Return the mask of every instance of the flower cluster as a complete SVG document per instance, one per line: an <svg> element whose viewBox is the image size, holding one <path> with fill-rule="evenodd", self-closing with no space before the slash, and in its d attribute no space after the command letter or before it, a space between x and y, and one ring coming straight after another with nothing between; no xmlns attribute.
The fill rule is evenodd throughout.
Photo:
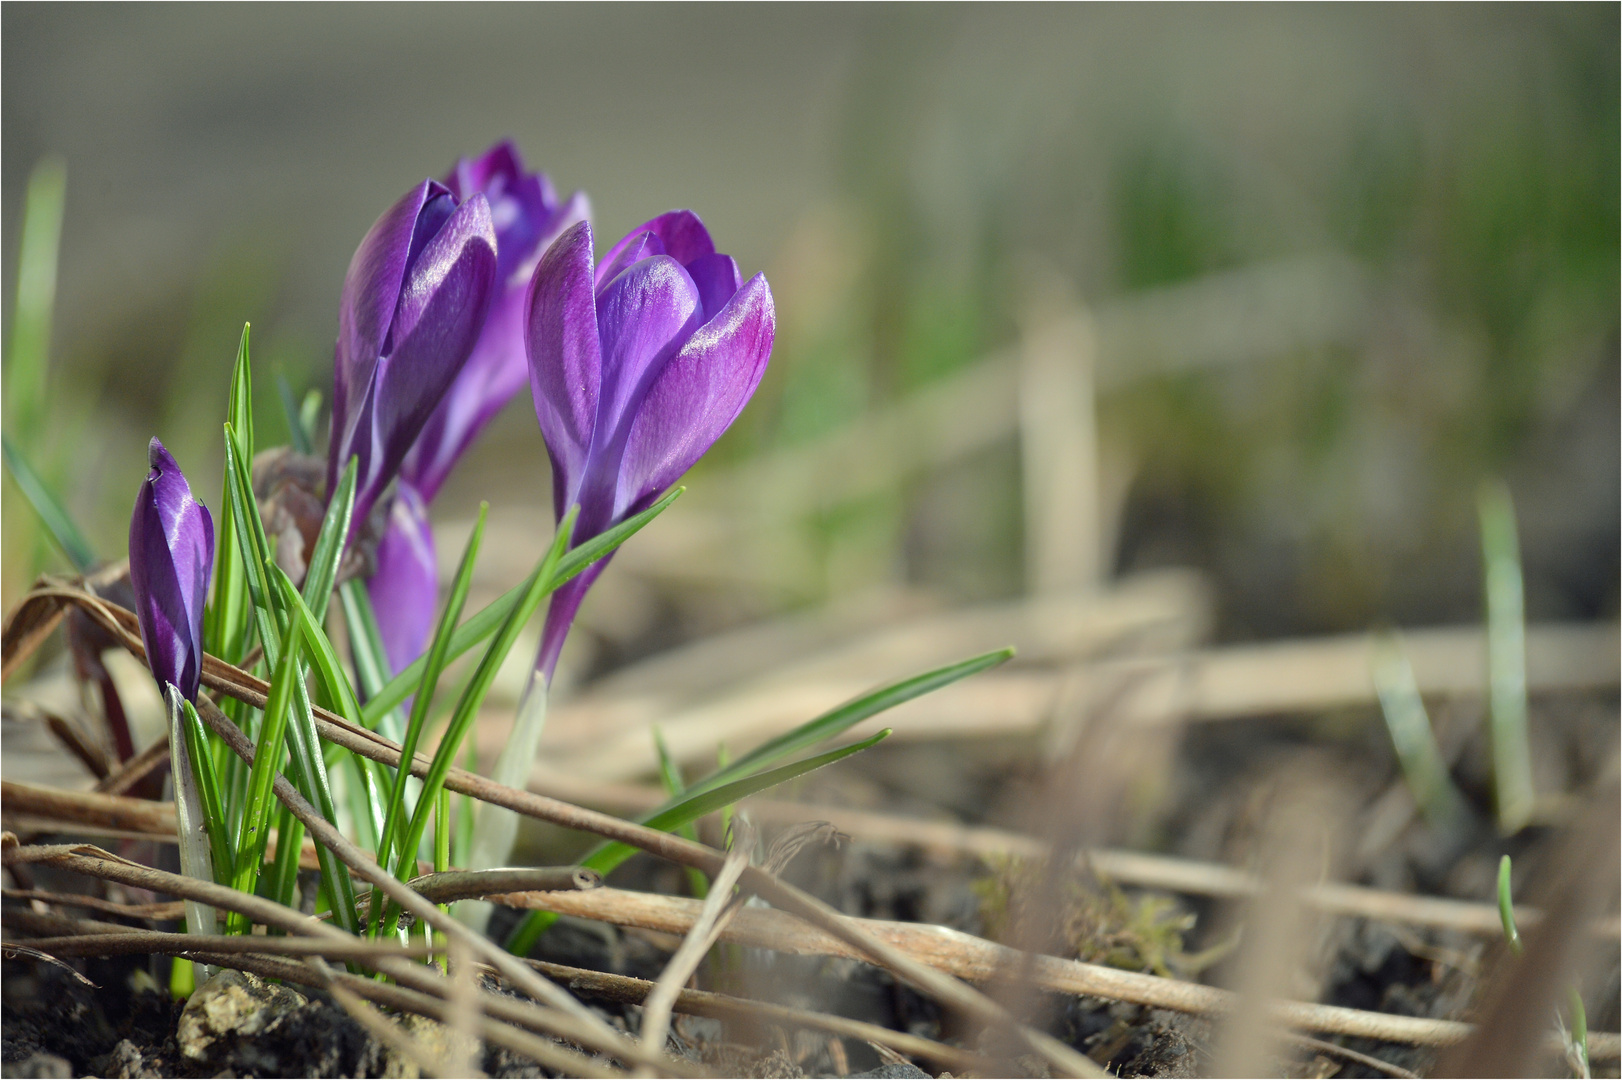
<svg viewBox="0 0 1622 1080"><path fill-rule="evenodd" d="M326 478L329 493L348 460L357 461L354 521L385 505L389 511L368 587L390 665L398 671L423 651L438 603L437 562L427 510L458 459L527 379L551 463L555 512L580 506L573 542L579 544L652 504L715 442L749 401L765 369L776 329L772 295L762 274L744 281L733 258L718 252L704 224L691 211L672 211L639 226L596 260L587 200L579 193L561 201L544 174L527 172L515 147L503 141L476 159L461 159L443 181L423 180L383 213L364 236L348 268L340 300ZM192 698L201 669L201 616L212 557L212 523L167 452L153 440L152 467L131 525L130 552L143 633L155 672ZM536 668L549 682L567 631L606 558L561 588L552 598Z"/></svg>

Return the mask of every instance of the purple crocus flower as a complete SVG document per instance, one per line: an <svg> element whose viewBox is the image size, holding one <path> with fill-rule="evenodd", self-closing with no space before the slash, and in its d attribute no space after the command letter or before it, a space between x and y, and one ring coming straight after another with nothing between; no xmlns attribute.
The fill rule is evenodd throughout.
<svg viewBox="0 0 1622 1080"><path fill-rule="evenodd" d="M173 684L187 700L195 701L199 686L203 654L202 624L214 553L214 526L207 508L195 499L177 463L157 438L151 440L148 453L150 469L136 500L129 533L130 576L143 644L160 691Z"/></svg>
<svg viewBox="0 0 1622 1080"><path fill-rule="evenodd" d="M747 404L764 373L775 334L775 304L763 274L743 282L734 259L716 252L708 231L691 210L666 213L630 232L594 266L592 233L586 221L572 227L553 244L539 264L526 301L525 322L532 395L542 433L551 456L555 512L560 520L567 507L580 505L573 543L580 543L651 505L717 440ZM551 601L536 665L548 683L582 598L608 562L604 558L558 590Z"/></svg>
<svg viewBox="0 0 1622 1080"><path fill-rule="evenodd" d="M328 491L334 488L340 470L352 455L360 459L353 519L362 522L393 479L404 458L472 352L497 290L496 238L489 201L479 192L460 202L447 186L426 179L385 212L366 234L351 261L343 288L336 348L332 426L328 468Z"/></svg>
<svg viewBox="0 0 1622 1080"><path fill-rule="evenodd" d="M527 382L522 303L535 267L545 249L567 227L586 218L589 208L584 194L577 192L562 203L545 174L526 173L516 147L504 140L476 159L461 158L444 182L453 199L464 201L479 193L488 201L496 239L496 294L481 333L469 357L400 464L395 503L377 553L377 568L368 586L392 670L400 671L423 651L433 627L438 595L437 562L426 510L455 464L485 426Z"/></svg>

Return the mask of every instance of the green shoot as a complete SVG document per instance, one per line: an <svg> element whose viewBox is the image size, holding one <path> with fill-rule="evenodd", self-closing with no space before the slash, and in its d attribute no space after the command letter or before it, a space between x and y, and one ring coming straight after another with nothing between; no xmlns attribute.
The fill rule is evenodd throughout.
<svg viewBox="0 0 1622 1080"><path fill-rule="evenodd" d="M88 573L97 562L92 549L68 513L9 436L1 436L5 463L18 487L27 499L59 549L79 573Z"/></svg>
<svg viewBox="0 0 1622 1080"><path fill-rule="evenodd" d="M289 434L289 445L298 453L307 455L313 453L313 443L310 430L303 424L299 404L294 395L292 388L283 372L277 372L276 379L278 395Z"/></svg>
<svg viewBox="0 0 1622 1080"><path fill-rule="evenodd" d="M1434 828L1457 833L1468 821L1467 804L1453 782L1438 745L1411 667L1399 641L1393 636L1383 635L1375 641L1373 676L1383 713L1398 759L1416 803Z"/></svg>
<svg viewBox="0 0 1622 1080"><path fill-rule="evenodd" d="M207 733L194 706L188 701L182 701L185 743L196 778L203 809L216 879L221 883L227 882L236 862L220 785L213 757L208 753Z"/></svg>
<svg viewBox="0 0 1622 1080"><path fill-rule="evenodd" d="M660 729L657 725L652 725L651 732L659 762L661 781L670 800L677 800L683 794L685 787L677 766L670 754ZM693 867L686 867L691 894L699 900L708 896L708 878L702 871ZM690 821L678 827L676 833L684 838L696 842L698 838L697 829Z"/></svg>
<svg viewBox="0 0 1622 1080"><path fill-rule="evenodd" d="M407 860L414 852L402 846L397 854L394 847L402 824L407 820L407 783L410 777L409 762L415 757L426 723L434 691L443 673L455 625L460 616L470 589L474 566L481 543L489 505L483 503L459 564L450 595L426 655L427 662L414 702L402 747L402 761L407 765L397 770L387 803L387 811L378 846L379 858L384 865L391 859ZM449 802L439 816L440 832L445 834L447 863L449 858L449 834L445 820ZM375 891L372 915L374 924L380 913Z"/></svg>
<svg viewBox="0 0 1622 1080"><path fill-rule="evenodd" d="M1527 724L1526 666L1523 586L1515 513L1507 486L1497 483L1482 486L1478 502L1484 556L1491 747L1496 808L1500 831L1507 835L1521 830L1532 818L1535 797Z"/></svg>
<svg viewBox="0 0 1622 1080"><path fill-rule="evenodd" d="M571 509L559 525L551 547L524 584L522 598L510 610L464 691L434 755L401 849L396 876L410 875L414 857L422 841L428 817L454 761L501 666L523 628L540 604L562 581L560 564L578 512L577 507ZM385 917L385 932L392 933L398 910L392 903Z"/></svg>
<svg viewBox="0 0 1622 1080"><path fill-rule="evenodd" d="M1573 1059L1574 1070L1582 1080L1589 1080L1591 1073L1589 1050L1588 1029L1585 1007L1579 990L1574 986L1568 989L1568 1005L1572 1021L1567 1040L1569 1057Z"/></svg>
<svg viewBox="0 0 1622 1080"><path fill-rule="evenodd" d="M42 419L56 286L59 249L65 201L65 167L59 159L45 158L34 167L26 189L19 256L16 301L12 315L12 334L5 372L5 426L31 447Z"/></svg>
<svg viewBox="0 0 1622 1080"><path fill-rule="evenodd" d="M1514 953L1519 954L1523 949L1515 918L1511 888L1511 879L1512 865L1510 856L1506 854L1500 860L1497 882L1497 902L1504 935L1508 945Z"/></svg>

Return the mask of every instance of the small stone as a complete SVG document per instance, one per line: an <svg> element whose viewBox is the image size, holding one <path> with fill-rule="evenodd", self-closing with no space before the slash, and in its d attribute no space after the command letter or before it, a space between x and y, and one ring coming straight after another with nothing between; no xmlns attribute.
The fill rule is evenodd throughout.
<svg viewBox="0 0 1622 1080"><path fill-rule="evenodd" d="M909 1063L895 1063L881 1065L874 1069L858 1073L850 1074L849 1080L914 1080L919 1077L929 1080L930 1074Z"/></svg>
<svg viewBox="0 0 1622 1080"><path fill-rule="evenodd" d="M41 1051L37 1051L28 1057L18 1062L6 1064L0 1070L0 1075L6 1078L39 1078L39 1080L54 1080L73 1077L75 1072L70 1062L64 1058Z"/></svg>
<svg viewBox="0 0 1622 1080"><path fill-rule="evenodd" d="M206 1061L221 1055L220 1051L240 1039L250 1037L273 1028L285 1014L304 1005L307 999L286 987L266 983L255 975L221 969L191 995L179 1020L176 1039L183 1056L194 1061Z"/></svg>

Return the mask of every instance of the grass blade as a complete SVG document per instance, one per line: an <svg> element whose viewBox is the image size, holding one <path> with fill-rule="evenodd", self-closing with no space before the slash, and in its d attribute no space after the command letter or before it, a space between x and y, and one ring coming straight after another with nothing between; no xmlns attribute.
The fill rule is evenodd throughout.
<svg viewBox="0 0 1622 1080"><path fill-rule="evenodd" d="M667 509L685 489L678 486L645 511L570 550L559 563L551 589L558 587L613 550ZM455 659L489 636L503 621L530 584L526 581L505 593L458 627L452 639L449 657ZM374 727L381 717L405 700L420 681L423 659L419 658L377 691L364 706L368 727Z"/></svg>
<svg viewBox="0 0 1622 1080"><path fill-rule="evenodd" d="M251 630L247 608L248 600L241 554L238 549L236 520L231 508L230 490L233 473L228 467L222 494L222 513L217 523L218 533L213 601L206 615L205 634L211 652L233 663L239 662L245 653ZM249 327L245 324L232 377L227 418L233 429L247 439L237 445L250 459L254 449L252 442L251 372L249 353Z"/></svg>
<svg viewBox="0 0 1622 1080"><path fill-rule="evenodd" d="M1523 583L1515 514L1508 488L1501 483L1483 485L1478 502L1482 539L1485 579L1491 748L1496 809L1500 831L1508 835L1521 830L1532 818L1535 794L1527 729L1526 662Z"/></svg>
<svg viewBox="0 0 1622 1080"><path fill-rule="evenodd" d="M1452 833L1464 828L1469 816L1467 804L1455 785L1439 748L1409 661L1394 637L1382 636L1376 643L1373 675L1377 693L1396 754L1414 799L1433 827Z"/></svg>
<svg viewBox="0 0 1622 1080"><path fill-rule="evenodd" d="M331 499L310 558L302 595L317 624L323 621L348 537L355 495L358 460L352 457L346 466Z"/></svg>
<svg viewBox="0 0 1622 1080"><path fill-rule="evenodd" d="M658 725L652 725L651 732L659 762L661 781L671 802L677 800L684 794L685 786ZM685 873L688 878L690 891L695 898L704 899L708 893L708 878L702 871L688 866ZM696 842L698 838L695 826L691 822L678 827L676 832L683 837Z"/></svg>
<svg viewBox="0 0 1622 1080"><path fill-rule="evenodd" d="M887 685L851 700L782 735L768 741L725 768L688 787L687 794L692 796L735 781L828 739L873 716L973 675L997 666L1012 658L1015 649L1009 647L974 657Z"/></svg>
<svg viewBox="0 0 1622 1080"><path fill-rule="evenodd" d="M1501 857L1497 879L1497 901L1500 918L1506 942L1512 951L1518 954L1523 950L1515 918L1511 886L1512 864L1510 856L1506 854Z"/></svg>
<svg viewBox="0 0 1622 1080"><path fill-rule="evenodd" d="M494 640L487 649L462 695L432 760L401 848L402 855L396 869L396 876L410 874L413 868L408 861L419 848L425 831L428 814L495 677L520 632L543 600L560 582L559 567L578 512L578 507L571 509L560 524L550 549L527 581L520 601L510 609ZM392 932L398 910L391 906L385 920L385 932Z"/></svg>
<svg viewBox="0 0 1622 1080"><path fill-rule="evenodd" d="M269 891L270 898L286 906L294 907L300 854L305 831L303 824L297 820L285 805L278 808L277 827L278 845L272 866Z"/></svg>
<svg viewBox="0 0 1622 1080"><path fill-rule="evenodd" d="M276 378L278 395L289 434L289 445L298 453L308 455L313 453L313 444L309 431L303 423L299 404L284 372L277 371Z"/></svg>
<svg viewBox="0 0 1622 1080"><path fill-rule="evenodd" d="M18 487L27 499L57 546L79 573L88 573L97 563L93 551L70 516L9 436L2 436L5 463Z"/></svg>
<svg viewBox="0 0 1622 1080"><path fill-rule="evenodd" d="M212 757L208 752L207 731L190 701L183 701L184 738L202 802L216 879L227 878L236 864L218 774Z"/></svg>
<svg viewBox="0 0 1622 1080"><path fill-rule="evenodd" d="M250 775L246 800L237 824L235 843L237 858L232 886L242 892L253 893L263 859L272 808L271 789L285 751L285 737L298 674L301 635L296 623L290 622L281 643L281 654L273 677ZM234 913L228 917L228 933L246 933L248 926L245 917Z"/></svg>
<svg viewBox="0 0 1622 1080"><path fill-rule="evenodd" d="M710 789L703 794L686 796L675 805L644 820L643 824L662 831L671 831L748 797L868 749L889 736L892 730L887 728L860 742ZM519 926L507 942L506 948L517 956L527 955L541 935L557 918L551 912L533 912ZM596 849L580 865L606 875L639 850L614 841Z"/></svg>
<svg viewBox="0 0 1622 1080"><path fill-rule="evenodd" d="M5 372L6 425L29 446L37 433L43 410L56 286L60 236L65 204L65 167L59 159L47 157L33 167L26 190L19 256L16 300L12 314L12 334Z"/></svg>
<svg viewBox="0 0 1622 1080"><path fill-rule="evenodd" d="M402 745L402 761L409 762L415 756L426 724L432 699L446 663L454 627L460 616L470 589L473 569L482 540L488 509L488 503L481 503L475 526L464 549L449 597L432 639ZM387 802L387 814L378 847L379 857L386 866L389 858L407 859L410 852L402 846L397 854L392 846L402 822L406 821L409 768L396 770L394 783ZM373 921L381 914L374 890Z"/></svg>

